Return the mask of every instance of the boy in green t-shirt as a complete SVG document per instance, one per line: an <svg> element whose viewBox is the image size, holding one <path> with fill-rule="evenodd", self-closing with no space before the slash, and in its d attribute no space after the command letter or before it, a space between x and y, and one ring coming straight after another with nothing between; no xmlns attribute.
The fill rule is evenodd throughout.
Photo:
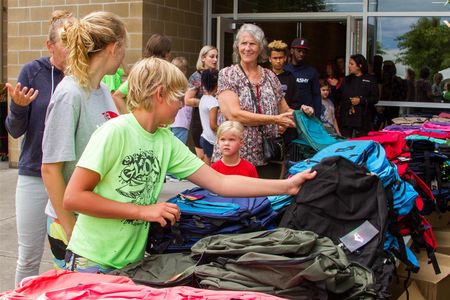
<svg viewBox="0 0 450 300"><path fill-rule="evenodd" d="M180 219L180 210L176 205L169 203L157 203L158 198L166 173L188 179L194 183L220 195L245 197L284 194L297 194L303 182L314 177L316 172L305 171L285 180L265 180L240 176L220 174L206 165L198 158L164 126L173 122L178 111L183 105L183 96L187 88L187 79L174 65L156 57L140 60L133 68L129 76L129 95L127 104L131 113L120 116L105 123L93 134L68 184L64 197L64 205L65 209L80 212L69 243L66 257L68 269L76 271L105 273L138 261L143 258L150 222L157 222L164 226L169 222L173 224Z"/></svg>

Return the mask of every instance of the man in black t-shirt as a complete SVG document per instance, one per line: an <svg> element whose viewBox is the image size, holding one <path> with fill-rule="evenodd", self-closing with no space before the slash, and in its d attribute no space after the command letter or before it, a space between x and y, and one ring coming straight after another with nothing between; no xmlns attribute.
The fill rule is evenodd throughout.
<svg viewBox="0 0 450 300"><path fill-rule="evenodd" d="M269 53L269 61L271 65L271 69L277 76L281 83L284 97L288 104L290 108L295 109L299 109L301 105L298 99L297 86L296 88L295 77L288 71L284 70L284 66L287 60L289 52L288 45L280 40L275 40L268 45Z"/></svg>
<svg viewBox="0 0 450 300"><path fill-rule="evenodd" d="M288 45L280 40L275 40L268 45L269 53L269 61L271 65L271 69L277 76L281 84L283 95L289 107L295 110L300 109L301 105L298 96L297 86L295 81L295 77L288 71L284 70L284 66L286 63L289 53ZM295 128L287 128L282 134L284 141L287 156L290 148L291 141L299 137ZM285 170L285 165L283 164L281 175L283 177Z"/></svg>

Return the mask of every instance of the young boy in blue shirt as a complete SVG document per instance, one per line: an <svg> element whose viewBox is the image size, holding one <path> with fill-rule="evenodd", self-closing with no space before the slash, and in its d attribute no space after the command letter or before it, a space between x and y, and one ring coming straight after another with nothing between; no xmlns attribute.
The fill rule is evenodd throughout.
<svg viewBox="0 0 450 300"><path fill-rule="evenodd" d="M68 269L83 272L98 272L105 273L143 259L150 222L157 222L164 226L169 222L173 224L180 218L180 210L176 205L169 203L157 203L166 172L181 178L186 178L192 182L220 195L244 197L283 194L297 194L303 182L313 178L316 174L308 171L284 180L265 180L239 176L227 176L219 173L207 166L198 158L163 125L172 123L178 111L183 105L183 96L187 87L186 78L175 66L161 59L155 58L146 58L135 64L129 76L129 92L127 104L131 113L116 118L102 125L92 136L68 184L64 197L64 205L66 209L79 212L66 257Z"/></svg>

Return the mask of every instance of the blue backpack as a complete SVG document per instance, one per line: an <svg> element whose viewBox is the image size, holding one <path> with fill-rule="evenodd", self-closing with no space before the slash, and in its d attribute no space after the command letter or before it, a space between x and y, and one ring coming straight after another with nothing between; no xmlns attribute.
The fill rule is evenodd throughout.
<svg viewBox="0 0 450 300"><path fill-rule="evenodd" d="M344 140L344 138L331 135L326 129L318 118L314 116L309 116L305 114L302 110L295 110L294 113L294 119L296 126L298 132L301 140L303 140L309 144L314 150L319 151L328 146L338 142Z"/></svg>
<svg viewBox="0 0 450 300"><path fill-rule="evenodd" d="M311 168L325 158L333 156L340 156L348 159L358 165L365 165L369 171L377 175L382 182L384 187L389 187L392 192L394 209L399 216L407 215L412 209L418 194L410 184L401 179L398 174L396 165L390 162L386 157L385 151L379 143L369 140L350 140L333 144L325 148L309 159L300 162L296 164L289 169L289 173L294 174Z"/></svg>
<svg viewBox="0 0 450 300"><path fill-rule="evenodd" d="M167 202L177 204L181 212L181 217L179 222L176 226L161 228L158 223L152 223L149 235L149 244L148 251L155 253L188 251L195 242L204 237L217 234L229 234L255 231L260 230L271 229L275 227L274 219L278 215L272 208L271 203L267 197L246 198L232 197L223 197L202 188L197 187L183 192L175 197L168 200Z"/></svg>

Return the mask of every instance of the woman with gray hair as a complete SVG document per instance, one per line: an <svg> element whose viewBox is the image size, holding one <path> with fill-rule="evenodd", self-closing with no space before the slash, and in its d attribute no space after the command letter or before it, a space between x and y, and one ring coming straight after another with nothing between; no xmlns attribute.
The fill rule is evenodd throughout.
<svg viewBox="0 0 450 300"><path fill-rule="evenodd" d="M217 95L220 107L220 122L227 120L238 121L244 125L244 145L241 149L241 157L247 160L256 166L259 175L263 178L279 178L281 166L265 162L263 150L263 137L278 137L286 128L295 126L292 116L292 111L287 104L283 96L280 82L273 72L260 66L267 58L266 50L267 44L264 33L258 26L251 24L243 24L237 34L233 47L234 51L233 55L236 64L221 70L219 75ZM215 146L213 161L218 160L220 156L219 149ZM313 109L308 106L302 106L302 110L309 114L313 114Z"/></svg>

